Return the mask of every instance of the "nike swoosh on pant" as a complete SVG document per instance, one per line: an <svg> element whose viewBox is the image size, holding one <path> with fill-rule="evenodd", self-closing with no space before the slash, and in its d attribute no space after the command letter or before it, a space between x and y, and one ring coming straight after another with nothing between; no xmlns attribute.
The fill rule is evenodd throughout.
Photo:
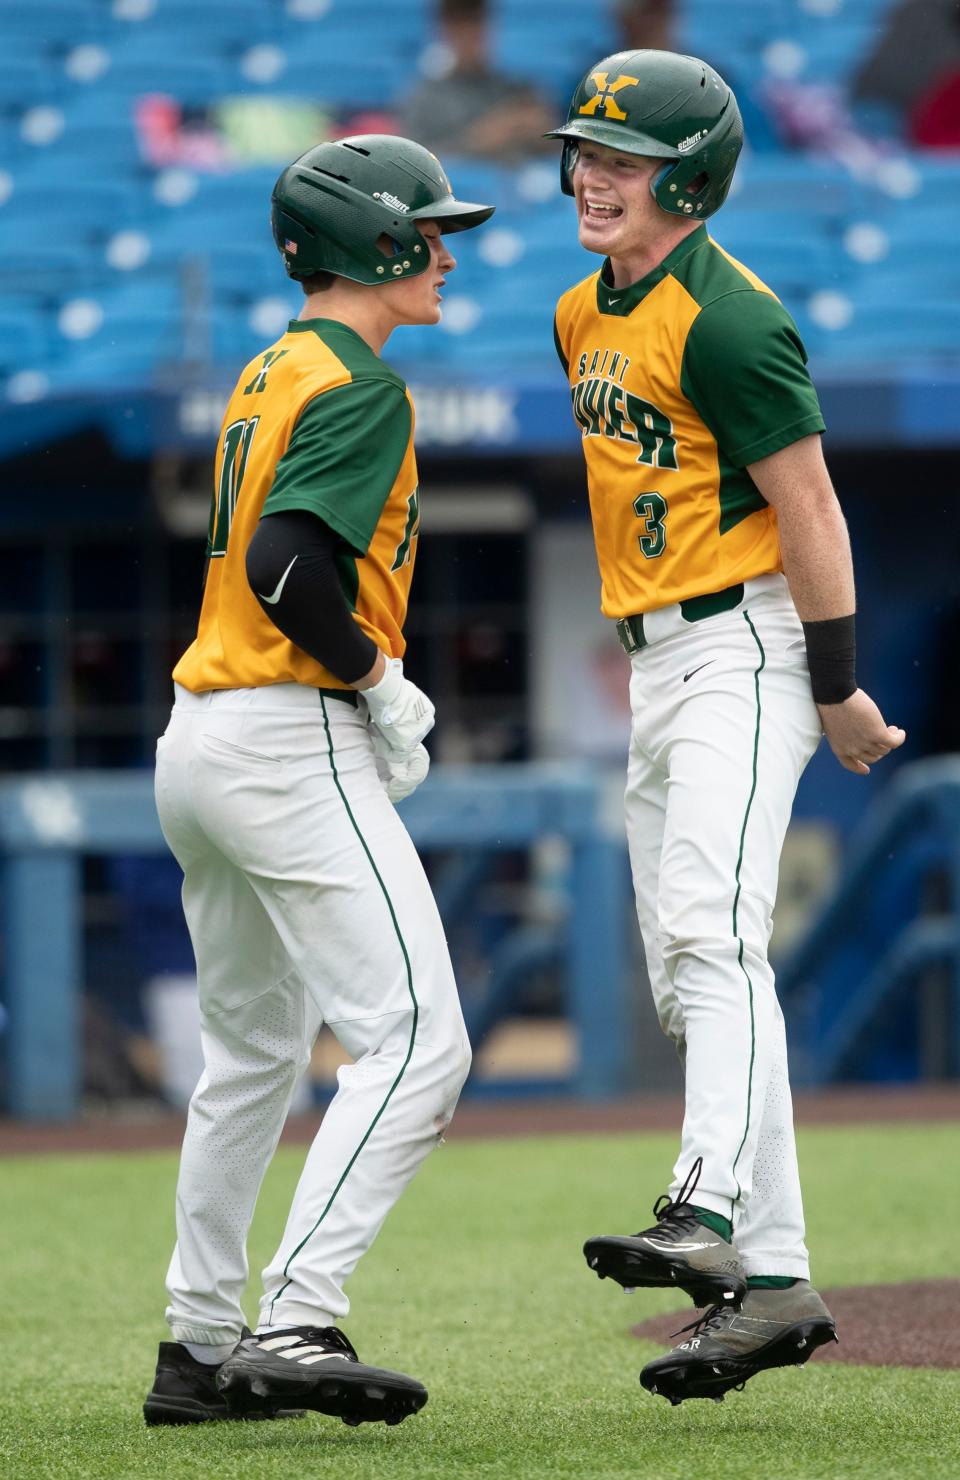
<svg viewBox="0 0 960 1480"><path fill-rule="evenodd" d="M272 595L261 595L259 599L268 604L276 604L280 598L286 581L293 566L298 558L298 555L295 555L282 575Z"/></svg>
<svg viewBox="0 0 960 1480"><path fill-rule="evenodd" d="M706 660L708 661L689 671L683 675L683 682L686 682L705 667L710 665L714 660Z"/></svg>

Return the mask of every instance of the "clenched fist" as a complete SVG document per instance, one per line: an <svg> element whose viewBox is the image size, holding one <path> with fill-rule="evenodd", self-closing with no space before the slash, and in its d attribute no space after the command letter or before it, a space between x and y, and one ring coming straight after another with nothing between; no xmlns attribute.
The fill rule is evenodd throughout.
<svg viewBox="0 0 960 1480"><path fill-rule="evenodd" d="M864 775L869 774L870 766L904 743L906 737L904 729L886 724L877 705L863 690L858 689L842 703L818 706L826 737L836 757L844 767L855 774Z"/></svg>
<svg viewBox="0 0 960 1480"><path fill-rule="evenodd" d="M378 683L361 691L361 697L366 702L370 721L387 746L388 750L400 755L406 755L415 750L434 726L435 712L433 703L418 687L404 677L402 661L398 659L386 659L386 672Z"/></svg>
<svg viewBox="0 0 960 1480"><path fill-rule="evenodd" d="M428 774L430 762L429 754L422 744L408 754L402 756L391 750L378 732L373 731L373 743L377 773L389 800L395 803L410 795Z"/></svg>

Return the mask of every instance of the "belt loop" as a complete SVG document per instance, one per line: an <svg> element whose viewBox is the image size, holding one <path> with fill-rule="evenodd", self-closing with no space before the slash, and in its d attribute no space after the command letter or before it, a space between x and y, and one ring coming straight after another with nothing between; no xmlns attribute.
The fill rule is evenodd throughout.
<svg viewBox="0 0 960 1480"><path fill-rule="evenodd" d="M626 654L630 657L645 647L647 643L643 628L643 618L640 614L619 619L616 624L616 628L619 640Z"/></svg>
<svg viewBox="0 0 960 1480"><path fill-rule="evenodd" d="M715 592L684 600L680 604L680 613L684 621L692 623L732 610L744 600L744 586L742 582L737 585Z"/></svg>
<svg viewBox="0 0 960 1480"><path fill-rule="evenodd" d="M359 708L359 700L357 691L350 689L321 688L316 691L321 698L334 699L346 703L355 708Z"/></svg>

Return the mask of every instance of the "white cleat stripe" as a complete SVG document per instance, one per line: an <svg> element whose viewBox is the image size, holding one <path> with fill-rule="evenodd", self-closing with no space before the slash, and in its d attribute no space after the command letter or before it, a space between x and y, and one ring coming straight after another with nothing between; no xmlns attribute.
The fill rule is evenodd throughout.
<svg viewBox="0 0 960 1480"><path fill-rule="evenodd" d="M317 1346L300 1346L295 1349L282 1350L277 1354L287 1360L300 1361L310 1357L314 1360L318 1360L322 1357L327 1357L339 1355L338 1353L329 1353L325 1348Z"/></svg>
<svg viewBox="0 0 960 1480"><path fill-rule="evenodd" d="M670 1252L691 1252L711 1248L719 1248L720 1244L716 1241L710 1241L683 1243L663 1243L646 1237L643 1241L654 1248Z"/></svg>

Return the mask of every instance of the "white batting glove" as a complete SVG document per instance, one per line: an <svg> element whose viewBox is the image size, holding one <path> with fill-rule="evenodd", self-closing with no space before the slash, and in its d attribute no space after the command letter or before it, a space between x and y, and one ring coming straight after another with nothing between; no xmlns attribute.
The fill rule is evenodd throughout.
<svg viewBox="0 0 960 1480"><path fill-rule="evenodd" d="M368 708L369 720L394 754L408 755L417 748L434 725L435 709L429 698L415 685L404 677L402 661L398 659L387 659L385 676L376 684L361 691Z"/></svg>
<svg viewBox="0 0 960 1480"><path fill-rule="evenodd" d="M400 801L412 793L428 774L430 762L429 754L422 744L405 756L399 755L389 747L378 731L374 730L372 734L377 772L389 800L393 803Z"/></svg>

